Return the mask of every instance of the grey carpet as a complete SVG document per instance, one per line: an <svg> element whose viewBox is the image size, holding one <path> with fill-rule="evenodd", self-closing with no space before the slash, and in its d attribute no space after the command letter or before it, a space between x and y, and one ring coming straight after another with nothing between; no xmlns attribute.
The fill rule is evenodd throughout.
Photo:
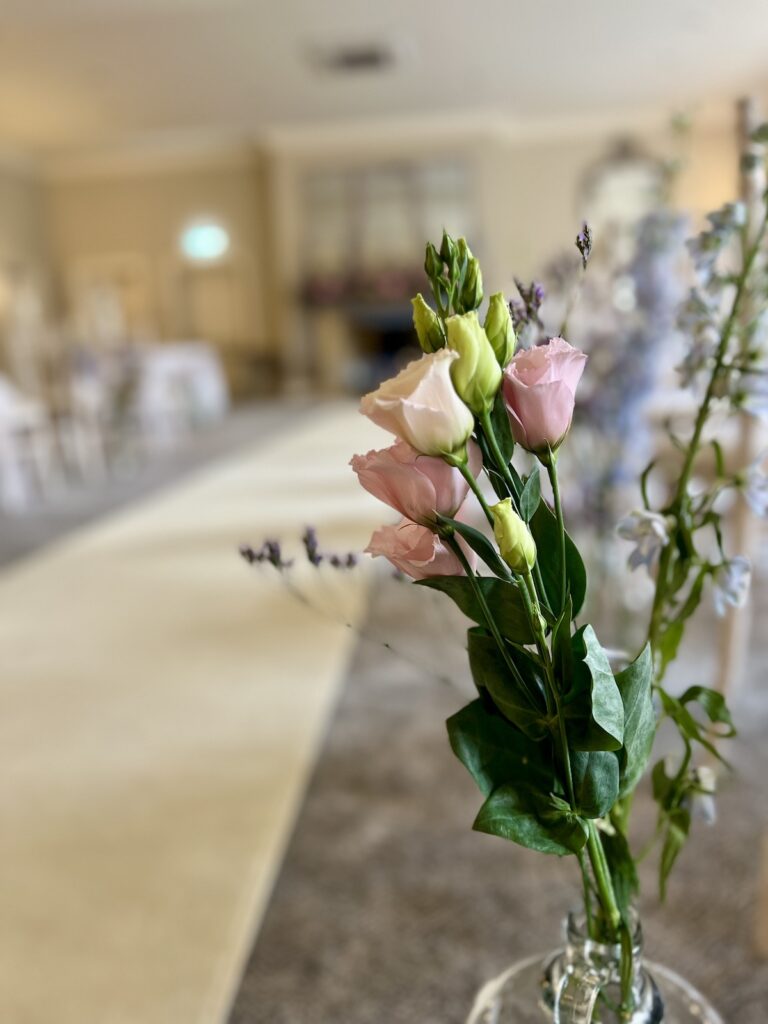
<svg viewBox="0 0 768 1024"><path fill-rule="evenodd" d="M469 829L480 801L474 785L449 750L442 722L464 702L465 695L373 642L359 643L348 681L233 1008L229 1024L461 1024L478 985L524 955L556 946L562 914L579 898L574 861L541 856ZM720 819L714 828L700 823L672 882L666 906L657 905L653 863L643 864L646 953L686 976L716 1003L728 1024L764 1024L768 1018L768 965L757 958L752 944L761 844L768 820L765 780L768 770L768 751L762 737L768 719L762 699L741 705L741 737L729 750L735 769L719 800ZM369 628L458 678L467 676L459 626L446 603L425 610L422 591L386 580L375 595ZM647 835L653 823L651 798L644 792L638 799L638 833ZM685 670L697 669L695 642ZM764 670L764 641L753 667Z"/></svg>

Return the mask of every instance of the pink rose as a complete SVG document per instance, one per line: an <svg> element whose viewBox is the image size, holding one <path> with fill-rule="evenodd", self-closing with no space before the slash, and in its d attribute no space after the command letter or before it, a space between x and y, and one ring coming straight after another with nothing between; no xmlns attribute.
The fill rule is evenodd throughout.
<svg viewBox="0 0 768 1024"><path fill-rule="evenodd" d="M543 455L548 449L556 450L569 430L574 410L576 388L582 375L587 356L559 337L555 337L546 344L518 352L510 362L504 374L503 392L513 435L516 442L529 451Z"/></svg>
<svg viewBox="0 0 768 1024"><path fill-rule="evenodd" d="M426 527L405 519L396 525L386 525L375 531L365 551L375 557L384 556L399 570L417 580L435 576L454 575L464 575L464 570L456 554L434 533ZM472 567L476 566L476 555L462 543L465 556Z"/></svg>
<svg viewBox="0 0 768 1024"><path fill-rule="evenodd" d="M387 449L370 451L365 455L355 455L350 463L364 488L407 518L427 526L435 523L435 513L453 519L468 494L468 484L459 471L440 458L422 455L408 444L399 440ZM476 443L470 440L468 447L469 469L476 478L482 467L482 455Z"/></svg>
<svg viewBox="0 0 768 1024"><path fill-rule="evenodd" d="M395 378L383 382L377 390L363 397L360 406L360 411L378 425L408 443L420 453L433 456L447 455L461 452L474 428L474 416L456 393L451 380L450 367L459 354L447 349L442 349L409 363Z"/></svg>

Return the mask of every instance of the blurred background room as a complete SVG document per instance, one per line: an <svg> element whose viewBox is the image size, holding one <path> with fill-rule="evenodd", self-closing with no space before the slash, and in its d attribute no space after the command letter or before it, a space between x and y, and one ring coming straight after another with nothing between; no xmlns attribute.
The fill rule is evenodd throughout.
<svg viewBox="0 0 768 1024"><path fill-rule="evenodd" d="M483 266L486 294L502 290L517 311L521 345L560 332L590 355L569 452L567 512L590 557L592 615L620 648L642 636L651 587L644 570L631 574L615 524L640 501L636 477L655 458L660 479L672 472L670 430L694 408L679 371L686 357L676 324L693 275L684 243L709 212L758 188L743 159L751 131L768 116L768 18L763 0L648 0L643 4L483 1L474 4L287 0L6 0L0 4L0 785L0 1021L4 1024L428 1024L460 1022L478 982L529 947L555 942L524 894L545 879L552 908L567 905L571 876L507 844L470 834L472 789L451 762L442 722L470 691L458 620L455 648L434 651L436 624L450 613L435 594L433 621L420 621L407 588L364 558L346 570L304 563L301 538L308 525L341 562L362 551L381 514L347 467L351 453L379 446L382 436L356 413L357 399L419 354L409 299L426 288L424 242L465 235ZM764 533L735 502L726 524L755 567L751 605L720 620L707 609L691 633L674 677L728 689L745 739L719 824L689 853L693 883L647 911L648 944L673 951L690 979L716 996L729 1024L762 1024L768 1017L768 816L765 755L768 573ZM749 463L763 448L762 428L738 416L720 439L727 457ZM238 546L280 538L289 572L238 558ZM739 913L723 928L718 879L737 885ZM586 219L595 239L586 276L573 241ZM509 912L503 930L492 905L498 898ZM504 892L480 891L490 876Z"/></svg>

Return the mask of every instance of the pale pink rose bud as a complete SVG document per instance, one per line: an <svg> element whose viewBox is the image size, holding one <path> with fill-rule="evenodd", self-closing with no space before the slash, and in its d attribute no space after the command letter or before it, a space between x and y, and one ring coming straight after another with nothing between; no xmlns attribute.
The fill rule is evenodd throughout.
<svg viewBox="0 0 768 1024"><path fill-rule="evenodd" d="M540 454L556 450L569 430L574 410L576 389L584 368L587 356L567 343L564 339L556 337L544 345L518 352L510 362L504 374L503 393L513 436L516 442L529 451Z"/></svg>
<svg viewBox="0 0 768 1024"><path fill-rule="evenodd" d="M378 389L362 398L359 410L378 425L403 440L425 456L461 455L474 428L474 419L471 412L458 396L451 381L450 366L459 355L448 349L440 349L408 364L396 377L382 383Z"/></svg>
<svg viewBox="0 0 768 1024"><path fill-rule="evenodd" d="M434 525L437 515L454 518L466 498L469 486L459 470L451 466L441 458L422 455L405 442L399 440L387 449L370 451L365 455L355 455L350 463L364 488L407 518L427 526ZM482 454L474 440L468 443L469 469L476 478L482 467Z"/></svg>
<svg viewBox="0 0 768 1024"><path fill-rule="evenodd" d="M434 576L463 575L464 570L458 557L437 535L427 528L405 519L396 525L386 525L375 531L365 551L375 557L384 556L398 569L414 579L422 579ZM462 545L468 563L474 568L477 561L473 551Z"/></svg>

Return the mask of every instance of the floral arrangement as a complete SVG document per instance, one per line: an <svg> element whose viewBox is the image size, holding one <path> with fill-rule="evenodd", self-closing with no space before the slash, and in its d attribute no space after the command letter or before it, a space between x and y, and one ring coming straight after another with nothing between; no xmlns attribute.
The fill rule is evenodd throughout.
<svg viewBox="0 0 768 1024"><path fill-rule="evenodd" d="M512 312L502 293L491 295L483 321L477 312L483 301L482 270L465 241L444 234L440 248L427 244L425 268L435 307L418 294L413 301L415 331L424 354L361 401L361 412L396 438L390 447L351 459L361 484L403 517L375 531L366 551L385 558L419 585L445 593L472 622L467 639L469 665L479 695L447 721L451 748L476 781L483 798L473 827L543 853L573 857L582 878L585 924L592 939L621 946L621 1014L632 1013L632 905L638 890L636 859L630 847L629 828L633 794L646 769L660 719L669 718L680 732L683 755L673 771L663 759L652 770L653 797L657 800L661 891L689 832L693 802L712 793L712 772L697 762L697 749L717 756L716 739L734 732L722 694L696 684L674 697L661 684L709 579L721 608L744 602L749 564L725 551L718 501L724 491L740 487L764 513L767 487L757 468L729 475L720 444L704 435L716 407L748 408L763 393L759 349L764 314L753 298L764 291L759 256L767 222L749 226L742 207L731 206L710 217L710 228L690 245L701 278L680 315L692 341L684 375L695 385L703 379L701 403L689 439L673 438L682 462L673 493L654 509L647 495L653 464L642 475L644 506L622 521L619 534L635 544L629 564L647 567L657 582L646 644L630 663L615 667L592 625L579 620L588 586L584 563L564 523L558 478L586 356L558 336L530 349L518 349ZM691 487L705 450L714 453L715 471L710 485ZM477 503L488 529L471 526L470 503ZM735 247L740 257L736 272L718 269ZM588 230L576 240L586 266L591 242ZM542 477L548 478L551 504L543 496ZM524 455L527 473L515 465L521 449Z"/></svg>

